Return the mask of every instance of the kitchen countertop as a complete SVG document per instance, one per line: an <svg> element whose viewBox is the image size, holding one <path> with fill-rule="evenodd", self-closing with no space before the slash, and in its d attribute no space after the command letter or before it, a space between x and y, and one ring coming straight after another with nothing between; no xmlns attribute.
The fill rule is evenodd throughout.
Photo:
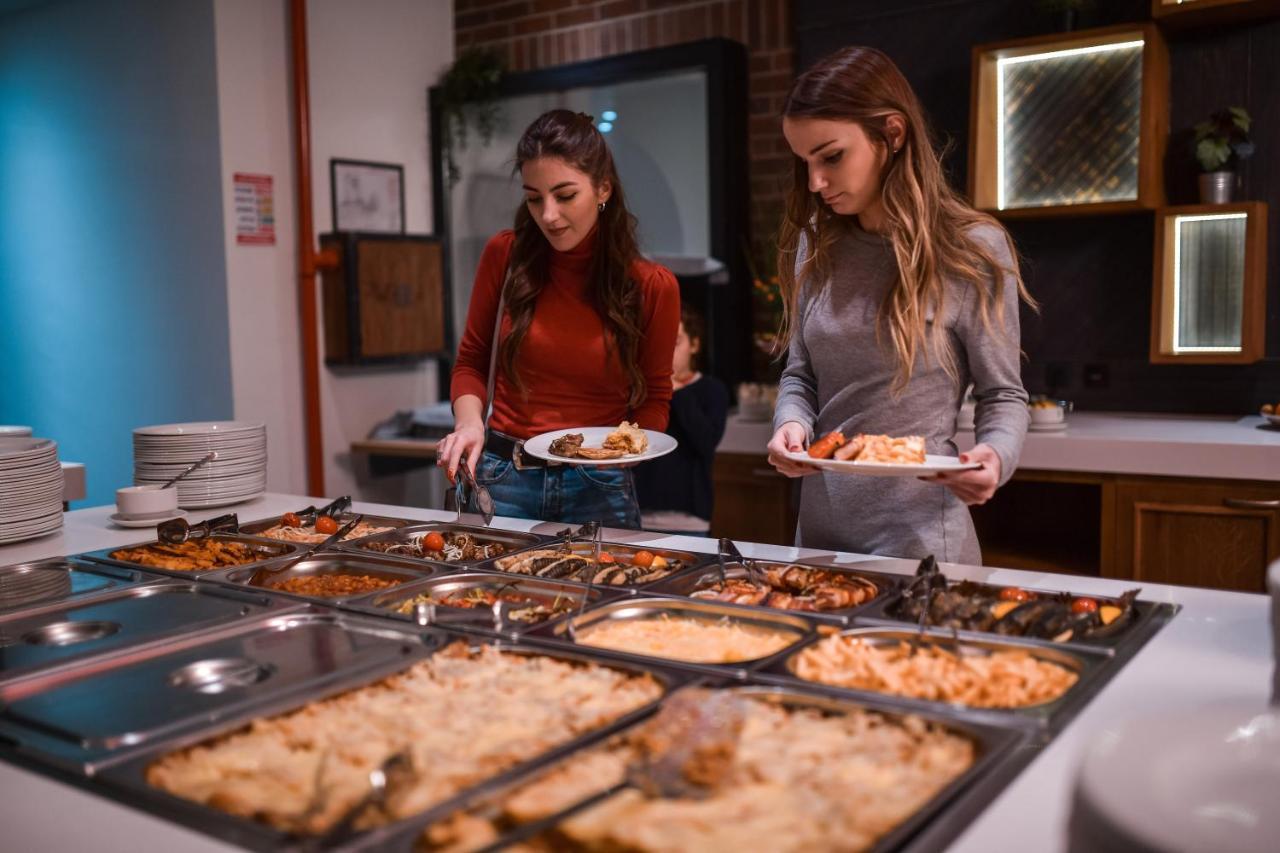
<svg viewBox="0 0 1280 853"><path fill-rule="evenodd" d="M1090 740L1111 733L1126 718L1234 701L1266 706L1272 669L1268 600L1265 596L1145 583L1143 599L1180 604L1183 610L1137 653L1060 734L989 805L952 844L950 850L976 853L1003 850L1064 851L1072 782L1082 750ZM20 768L0 763L0 824L5 827L5 849L54 851L91 849L98 853L131 853L138 850L227 851L230 845ZM114 507L106 506L68 512L62 532L29 542L0 547L0 565L145 541L148 531L118 529L107 520ZM1077 594L1118 595L1131 585L1120 581L992 568L947 565L948 575L1002 584L1067 590ZM788 560L802 558L821 563L851 563L874 558L859 555L740 543L747 556ZM233 508L246 522L314 503L310 497L271 494ZM615 530L608 537L616 541L707 551L716 548L713 540ZM454 520L454 513L357 502L356 511L412 518ZM562 526L500 517L493 526L516 530L548 530ZM914 561L880 561L876 569L907 573L914 569ZM191 511L192 522L225 510ZM51 815L74 815L74 819L50 820Z"/></svg>
<svg viewBox="0 0 1280 853"><path fill-rule="evenodd" d="M1054 432L1029 431L1018 467L1025 469L1223 479L1280 480L1280 429L1270 427L1262 416L1187 416L1154 414L1075 412L1069 416L1067 429ZM745 421L734 415L730 418L717 452L751 454L762 454L773 430L771 421ZM956 440L961 452L974 444L973 430L960 430Z"/></svg>

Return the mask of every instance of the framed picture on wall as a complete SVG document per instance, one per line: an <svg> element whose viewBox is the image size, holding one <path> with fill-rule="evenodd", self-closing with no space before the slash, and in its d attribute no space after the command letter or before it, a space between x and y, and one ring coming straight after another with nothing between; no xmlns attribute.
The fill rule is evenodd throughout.
<svg viewBox="0 0 1280 853"><path fill-rule="evenodd" d="M343 159L330 159L333 227L335 231L387 233L405 233L405 216L403 170L402 165Z"/></svg>

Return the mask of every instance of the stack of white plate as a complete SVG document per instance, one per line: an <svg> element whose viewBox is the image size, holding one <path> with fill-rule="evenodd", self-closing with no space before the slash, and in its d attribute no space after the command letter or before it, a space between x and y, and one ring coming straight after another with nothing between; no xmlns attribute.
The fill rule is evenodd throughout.
<svg viewBox="0 0 1280 853"><path fill-rule="evenodd" d="M217 459L195 471L177 484L179 506L186 508L216 507L238 503L265 494L266 485L267 443L265 425L260 423L223 421L172 424L144 427L133 430L134 485L163 484L212 451L217 453Z"/></svg>
<svg viewBox="0 0 1280 853"><path fill-rule="evenodd" d="M63 522L63 475L57 455L57 444L49 439L22 437L0 437L0 545L45 535L60 529Z"/></svg>

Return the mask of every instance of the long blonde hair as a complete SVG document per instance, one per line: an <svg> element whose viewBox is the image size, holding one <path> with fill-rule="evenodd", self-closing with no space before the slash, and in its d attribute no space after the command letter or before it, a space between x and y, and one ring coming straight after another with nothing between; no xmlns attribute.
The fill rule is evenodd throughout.
<svg viewBox="0 0 1280 853"><path fill-rule="evenodd" d="M1010 279L1026 303L1035 306L1016 267L1003 265L991 248L972 235L973 225L992 224L1004 236L1011 258L1017 258L1011 238L995 219L970 207L947 183L918 98L896 65L881 50L849 46L826 57L795 80L783 106L783 117L855 122L887 155L880 177L887 235L897 263L897 280L881 307L877 335L887 334L897 361L892 391L899 394L910 380L917 356L936 359L950 377L959 382L959 369L941 321L948 297L946 280L975 282L982 327L990 332L992 315L1002 322L1005 281ZM794 159L793 180L778 237L778 271L785 312L778 340L779 353L788 346L798 326L797 307L801 290L814 281L821 288L831 274L830 248L850 229L852 221L831 211L808 187L808 167L798 155ZM888 130L888 118L897 115L906 123L901 148L894 154ZM939 319L929 332L927 318L932 311ZM802 236L806 244L805 256L797 261ZM992 288L981 286L989 278Z"/></svg>

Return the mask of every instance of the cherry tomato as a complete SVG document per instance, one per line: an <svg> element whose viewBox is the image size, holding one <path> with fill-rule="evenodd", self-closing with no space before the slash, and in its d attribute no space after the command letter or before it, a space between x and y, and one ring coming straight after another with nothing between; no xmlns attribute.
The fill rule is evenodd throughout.
<svg viewBox="0 0 1280 853"><path fill-rule="evenodd" d="M1098 602L1090 598L1077 598L1072 601L1071 607L1071 611L1076 614L1093 613L1098 610Z"/></svg>
<svg viewBox="0 0 1280 853"><path fill-rule="evenodd" d="M652 565L655 555L651 552L644 550L636 552L632 557L631 562L633 566L642 567L646 568Z"/></svg>
<svg viewBox="0 0 1280 853"><path fill-rule="evenodd" d="M999 599L1005 601L1025 602L1034 598L1034 594L1024 589L1011 587L1002 589L999 594Z"/></svg>
<svg viewBox="0 0 1280 853"><path fill-rule="evenodd" d="M338 532L341 526L336 520L329 516L321 516L316 520L315 529L317 533L329 535Z"/></svg>
<svg viewBox="0 0 1280 853"><path fill-rule="evenodd" d="M604 563L615 563L615 557L611 553L606 551L607 552L601 552L599 556L599 562L603 564Z"/></svg>
<svg viewBox="0 0 1280 853"><path fill-rule="evenodd" d="M420 543L426 550L438 552L444 550L446 543L443 535L438 532L432 532L424 536Z"/></svg>
<svg viewBox="0 0 1280 853"><path fill-rule="evenodd" d="M281 519L281 525L285 527L298 527L302 526L301 520L296 514L289 512L283 515Z"/></svg>

